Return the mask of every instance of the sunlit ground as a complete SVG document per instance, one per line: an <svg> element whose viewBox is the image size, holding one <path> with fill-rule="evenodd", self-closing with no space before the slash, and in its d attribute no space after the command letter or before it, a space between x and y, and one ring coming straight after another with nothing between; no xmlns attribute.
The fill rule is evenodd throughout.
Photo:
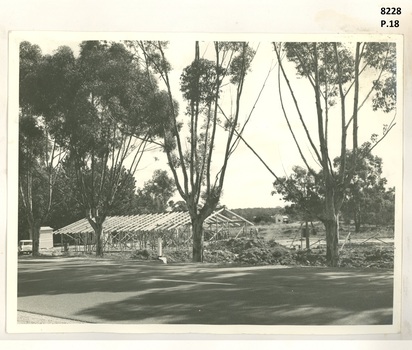
<svg viewBox="0 0 412 350"><path fill-rule="evenodd" d="M276 266L252 267L222 267L208 264L163 264L128 261L123 262L104 260L50 258L46 259L19 259L18 292L18 310L92 323L169 324L211 324L292 325L369 325L392 324L393 292L393 271L384 269L339 269L307 267L303 268L280 268Z"/></svg>

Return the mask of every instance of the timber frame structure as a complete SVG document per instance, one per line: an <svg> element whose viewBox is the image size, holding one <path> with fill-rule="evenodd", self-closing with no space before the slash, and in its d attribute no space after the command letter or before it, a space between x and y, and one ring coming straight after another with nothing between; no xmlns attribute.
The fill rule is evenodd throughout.
<svg viewBox="0 0 412 350"><path fill-rule="evenodd" d="M150 249L155 250L158 245L158 239L161 238L165 249L172 249L185 246L190 246L192 237L190 216L188 212L165 212L167 213L146 214L123 216L110 216L105 219L103 231L103 245L105 251L121 251L141 249ZM224 207L212 213L204 222L204 241L209 241L232 238L248 235L253 235L257 233L254 224ZM62 247L69 244L76 250L88 252L95 250L95 233L86 218L54 231L54 235L60 235Z"/></svg>

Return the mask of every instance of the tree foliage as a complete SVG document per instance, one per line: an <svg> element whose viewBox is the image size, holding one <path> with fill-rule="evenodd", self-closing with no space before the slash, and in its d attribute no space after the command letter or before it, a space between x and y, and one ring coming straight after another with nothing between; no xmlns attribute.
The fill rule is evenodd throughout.
<svg viewBox="0 0 412 350"><path fill-rule="evenodd" d="M19 102L19 216L19 229L28 230L29 236L33 241L33 255L38 254L39 244L39 228L48 221L54 202L54 197L57 177L61 168L62 162L65 157L65 151L60 147L51 133L44 117L39 111L37 102L39 97L38 78L38 71L43 61L43 57L40 48L27 42L21 42L20 49L19 80L20 85ZM24 232L18 235L24 237Z"/></svg>
<svg viewBox="0 0 412 350"><path fill-rule="evenodd" d="M344 201L346 191L355 175L357 163L363 157L359 155L358 137L359 119L363 105L372 98L373 110L381 110L388 113L396 108L396 48L394 43L359 42L351 44L325 42L313 43L274 43L273 45L279 65L278 75L279 79L279 94L283 113L300 155L309 173L316 178L318 172L301 146L303 141L298 139L283 101L281 82L282 77L292 98L296 112L313 156L320 169L323 183L324 198L323 203L324 211L323 216L327 237L327 259L330 265L335 266L339 263L338 238L338 216ZM297 97L288 76L284 57L295 66L297 76L305 79L314 92L314 119L310 119L310 113L301 109L300 103L304 96ZM331 153L330 123L337 119L341 134L338 140L340 147L338 165L334 166L330 160L336 158ZM395 125L393 121L389 124L384 126L382 136L372 135L371 140L361 153L366 154L371 152L385 137ZM314 133L309 126L313 123L318 127ZM347 137L351 129L352 149ZM351 152L351 159L350 163L347 154L349 148Z"/></svg>
<svg viewBox="0 0 412 350"><path fill-rule="evenodd" d="M286 214L285 212L285 208L279 206L275 208L242 208L230 209L235 213L241 216L247 220L251 222L258 223L270 223L275 222L275 215L282 215Z"/></svg>
<svg viewBox="0 0 412 350"><path fill-rule="evenodd" d="M193 229L193 261L202 261L203 241L203 221L215 210L221 195L228 161L238 142L240 104L242 95L244 82L254 56L254 51L246 42L214 42L209 44L213 49L204 57L200 57L200 42L194 42L194 60L183 70L180 80L180 89L186 104L185 114L182 118L178 112L170 79L171 66L166 57L168 43L164 42L144 41L146 42L128 42L129 46L144 63L149 71L158 75L165 88L165 94L168 98L168 107L165 111L162 135L163 145L175 182L177 190L186 204L191 217ZM234 91L234 106L231 113L225 113L222 102L223 90L228 91ZM224 145L222 159L218 160L215 145L218 138ZM216 173L212 173L212 160L218 169Z"/></svg>
<svg viewBox="0 0 412 350"><path fill-rule="evenodd" d="M278 178L273 184L275 189L271 194L280 194L285 202L291 203L293 206L293 210L299 218L305 221L319 220L323 221L324 217L324 212L323 203L325 194L324 193L324 185L322 177L320 173L313 175L305 168L298 166L294 166L290 175L291 176Z"/></svg>
<svg viewBox="0 0 412 350"><path fill-rule="evenodd" d="M167 171L163 170L155 170L152 177L149 181L145 182L143 188L137 190L136 198L136 202L137 210L141 213L158 213L166 211L169 205L169 201L175 192L175 186L174 179L168 176Z"/></svg>
<svg viewBox="0 0 412 350"><path fill-rule="evenodd" d="M394 223L394 188L386 189L387 180L382 175L382 159L369 153L367 153L356 162L356 166L354 174L346 190L345 198L341 209L343 216L346 220L353 220L356 232L359 232L362 224L372 224L389 225ZM346 156L348 157L348 164L353 161L352 153L348 151ZM334 161L339 165L339 157ZM362 148L360 153L362 155Z"/></svg>
<svg viewBox="0 0 412 350"><path fill-rule="evenodd" d="M349 184L346 188L340 213L347 222L354 221L355 231L359 232L362 224L368 224L389 225L394 223L394 188L386 189L387 181L382 175L382 159L369 153L364 153L367 146L361 150L354 174ZM305 169L299 166L294 166L292 174L287 177L278 178L273 184L275 189L272 193L280 194L285 202L290 204L285 208L288 212L298 216L302 220L306 221L319 220L324 222L325 218L324 202L325 198L325 189L321 172L314 176ZM348 166L353 161L352 152L348 150L346 155ZM338 156L334 161L336 168L341 163ZM339 173L339 168L334 170Z"/></svg>
<svg viewBox="0 0 412 350"><path fill-rule="evenodd" d="M76 180L77 193L86 216L96 233L97 243L96 253L101 256L104 252L101 237L103 223L107 215L128 198L123 190L134 186L134 173L146 148L148 139L155 133L151 118L156 115L161 100L153 98L156 87L146 72L140 70L132 55L121 43L100 41L87 41L81 43L79 56L75 57L71 49L67 47L60 47L51 55L46 55L41 58L34 69L28 69L31 84L36 86L36 92L23 95L23 101L29 100L31 112L42 117L47 128L59 147L67 151L66 165ZM32 57L38 57L35 50L30 50L28 62L32 62ZM26 45L22 47L27 51Z"/></svg>

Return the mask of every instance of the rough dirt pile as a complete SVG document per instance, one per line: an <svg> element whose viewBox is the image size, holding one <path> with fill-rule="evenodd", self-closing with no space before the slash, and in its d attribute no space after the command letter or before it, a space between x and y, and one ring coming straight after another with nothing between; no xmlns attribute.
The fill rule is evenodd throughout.
<svg viewBox="0 0 412 350"><path fill-rule="evenodd" d="M308 250L298 250L289 248L279 244L272 240L267 242L262 238L239 238L206 243L204 249L204 262L213 263L251 265L291 265L314 266L326 266L326 253L325 249ZM351 245L351 247L345 247L340 253L340 267L362 267L385 268L393 268L394 253L394 249L392 245L382 245L378 246L370 244L365 244L361 245ZM185 249L179 250L165 251L164 255L167 259L169 263L187 262L191 262L191 250ZM131 256L132 259L143 260L150 260L157 259L156 251L140 250L134 252Z"/></svg>

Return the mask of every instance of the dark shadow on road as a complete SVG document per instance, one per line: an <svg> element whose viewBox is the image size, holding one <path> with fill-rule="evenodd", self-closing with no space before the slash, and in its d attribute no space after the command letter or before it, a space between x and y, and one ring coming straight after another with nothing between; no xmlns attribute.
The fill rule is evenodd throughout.
<svg viewBox="0 0 412 350"><path fill-rule="evenodd" d="M240 268L213 267L206 265L161 265L130 262L124 263L100 261L78 261L32 262L19 263L18 296L27 299L43 296L74 295L80 298L88 295L96 298L89 307L73 308L72 317L102 323L122 323L215 324L288 325L329 325L344 324L359 325L392 324L393 276L391 270L330 269L324 268L270 268L266 267ZM102 295L111 297L106 299Z"/></svg>

